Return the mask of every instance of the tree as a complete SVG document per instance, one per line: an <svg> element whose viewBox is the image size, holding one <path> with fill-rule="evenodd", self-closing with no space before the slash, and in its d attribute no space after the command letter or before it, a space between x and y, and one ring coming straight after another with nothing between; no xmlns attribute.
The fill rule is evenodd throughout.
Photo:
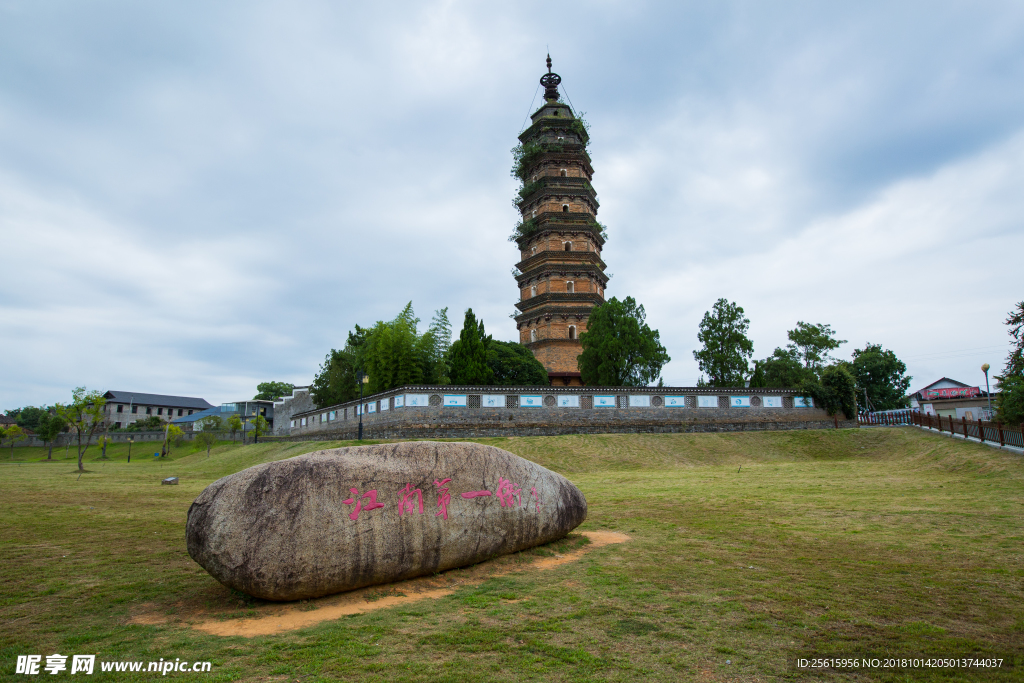
<svg viewBox="0 0 1024 683"><path fill-rule="evenodd" d="M239 415L235 414L229 417L227 421L227 428L231 433L233 445L235 442L235 433L243 429L243 424Z"/></svg>
<svg viewBox="0 0 1024 683"><path fill-rule="evenodd" d="M1016 375L1009 377L1003 377L997 383L1000 389L996 399L997 410L996 419L999 423L1015 425L1024 424L1024 377Z"/></svg>
<svg viewBox="0 0 1024 683"><path fill-rule="evenodd" d="M754 361L754 370L751 376L750 387L794 388L806 380L814 378L814 373L803 366L797 351L793 349L783 349L777 347L771 356L761 360Z"/></svg>
<svg viewBox="0 0 1024 683"><path fill-rule="evenodd" d="M223 431L224 425L223 418L219 415L209 415L196 421L192 431L206 432L215 434Z"/></svg>
<svg viewBox="0 0 1024 683"><path fill-rule="evenodd" d="M849 369L855 380L858 399L862 397L865 391L872 407L876 410L891 410L907 407L906 393L912 378L906 375L906 365L898 359L893 351L885 349L879 344L867 343L864 349L856 349L853 353L853 361L849 365Z"/></svg>
<svg viewBox="0 0 1024 683"><path fill-rule="evenodd" d="M646 314L643 305L638 305L631 296L621 301L614 297L591 310L587 323L587 330L580 335L580 341L583 351L578 357L578 365L583 383L604 386L645 386L653 383L659 378L662 367L671 360L665 349L660 343L660 333L650 328L645 321Z"/></svg>
<svg viewBox="0 0 1024 683"><path fill-rule="evenodd" d="M52 460L52 451L55 439L65 430L66 426L65 422L57 414L51 415L48 411L41 415L36 428L36 433L43 442L48 445L48 455L47 460Z"/></svg>
<svg viewBox="0 0 1024 683"><path fill-rule="evenodd" d="M0 427L0 443L5 443L11 445L11 457L13 460L13 451L15 442L22 440L26 438L24 431L18 424L9 424L6 428Z"/></svg>
<svg viewBox="0 0 1024 683"><path fill-rule="evenodd" d="M471 308L466 311L463 328L460 333L460 338L452 344L449 353L449 361L452 383L458 385L488 385L493 383L494 374L487 362L487 352L491 339L485 332L483 320L478 323Z"/></svg>
<svg viewBox="0 0 1024 683"><path fill-rule="evenodd" d="M806 380L800 387L801 391L806 395L812 396L817 406L826 410L827 414L832 416L841 411L847 419L852 419L856 414L856 381L844 364L836 364L824 368L819 379Z"/></svg>
<svg viewBox="0 0 1024 683"><path fill-rule="evenodd" d="M223 419L218 415L210 415L195 421L193 428L193 450L197 451L205 449L209 458L211 448L217 444L219 434L223 429Z"/></svg>
<svg viewBox="0 0 1024 683"><path fill-rule="evenodd" d="M418 342L417 326L419 319L415 317L410 301L400 314L390 322L379 321L369 330L363 361L363 367L370 377L370 392L375 393L404 385L421 383L428 360L423 357L424 348ZM432 340L428 345L433 348Z"/></svg>
<svg viewBox="0 0 1024 683"><path fill-rule="evenodd" d="M350 332L344 349L332 349L325 359L311 386L311 396L316 406L320 408L353 400L358 397L360 387L355 375L360 371L366 372L370 379L369 391L378 392L404 385L421 383L440 384L450 383L446 354L451 343L451 327L447 317L447 308L436 311L428 330L421 335L417 329L419 323L410 301L396 318L390 321L379 321L369 329L356 325L354 331Z"/></svg>
<svg viewBox="0 0 1024 683"><path fill-rule="evenodd" d="M17 425L24 430L30 430L33 432L37 432L38 423L42 416L50 412L46 407L41 408L32 406L27 406L13 411L8 411L8 416L14 417Z"/></svg>
<svg viewBox="0 0 1024 683"><path fill-rule="evenodd" d="M319 408L346 402L354 399L359 396L359 388L356 376L355 354L350 351L331 349L314 380L311 386L310 393L314 403Z"/></svg>
<svg viewBox="0 0 1024 683"><path fill-rule="evenodd" d="M434 345L432 351L433 361L432 383L439 385L447 385L451 383L450 376L450 368L448 364L448 356L451 346L452 328L447 315L448 307L435 311L428 332Z"/></svg>
<svg viewBox="0 0 1024 683"><path fill-rule="evenodd" d="M211 431L202 431L194 434L192 444L193 442L193 450L197 451L205 449L209 458L211 448L217 444L217 434Z"/></svg>
<svg viewBox="0 0 1024 683"><path fill-rule="evenodd" d="M1005 367L1001 375L995 377L999 393L996 399L997 411L996 419L1001 423L1014 425L1024 423L1024 301L1016 303L1016 309L1011 311L1005 322L1012 340L1011 350L1008 355Z"/></svg>
<svg viewBox="0 0 1024 683"><path fill-rule="evenodd" d="M57 414L67 425L77 440L78 470L84 472L83 461L84 453L88 448L95 433L102 428L106 400L100 391L87 391L85 387L77 387L72 393L72 401L69 405L56 404Z"/></svg>
<svg viewBox="0 0 1024 683"><path fill-rule="evenodd" d="M161 456L171 454L171 444L180 445L184 437L183 430L177 426L172 424L167 424L165 428L165 437Z"/></svg>
<svg viewBox="0 0 1024 683"><path fill-rule="evenodd" d="M265 417L261 415L256 415L250 422L253 428L255 442L258 442L259 437L269 432L269 424Z"/></svg>
<svg viewBox="0 0 1024 683"><path fill-rule="evenodd" d="M123 431L130 431L134 432L141 431L153 431L163 429L164 422L159 416L151 415L139 420L137 420L124 428Z"/></svg>
<svg viewBox="0 0 1024 683"><path fill-rule="evenodd" d="M546 370L529 349L521 344L514 342L507 342L492 340L487 351L487 364L493 373L493 384L504 386L540 386L549 384Z"/></svg>
<svg viewBox="0 0 1024 683"><path fill-rule="evenodd" d="M804 363L804 367L818 371L826 364L834 360L830 357L829 352L848 342L844 340L838 340L834 338L835 333L828 324L818 325L798 321L796 329L788 331L788 337L791 342L788 347L797 353Z"/></svg>
<svg viewBox="0 0 1024 683"><path fill-rule="evenodd" d="M750 321L743 315L745 309L721 297L713 306L712 310L705 313L698 330L698 339L703 345L702 350L692 352L701 370L708 375L710 386L742 386L748 372L748 362L753 352L753 342L746 336Z"/></svg>
<svg viewBox="0 0 1024 683"><path fill-rule="evenodd" d="M294 388L293 383L270 381L257 384L257 393L252 400L275 400L282 397L290 396Z"/></svg>

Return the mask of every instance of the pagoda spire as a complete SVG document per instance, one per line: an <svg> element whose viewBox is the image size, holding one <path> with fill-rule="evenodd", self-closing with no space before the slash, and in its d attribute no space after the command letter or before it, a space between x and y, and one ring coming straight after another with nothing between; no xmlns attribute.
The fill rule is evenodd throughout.
<svg viewBox="0 0 1024 683"><path fill-rule="evenodd" d="M545 87L545 103L531 115L532 124L520 134L513 173L521 182L516 203L522 217L511 238L518 246L521 260L514 271L520 294L515 318L521 341L545 367L551 384L581 385L577 358L582 351L579 336L586 331L590 312L603 302L608 278L601 255L605 240L604 228L597 222L598 200L591 182L593 171L587 150L589 139L586 125L559 96L560 76L551 70L551 58L547 57L548 72L539 80Z"/></svg>
<svg viewBox="0 0 1024 683"><path fill-rule="evenodd" d="M544 99L548 101L555 101L559 100L558 86L561 81L561 77L556 73L552 73L552 61L549 53L546 60L548 72L540 78L540 84L545 87Z"/></svg>

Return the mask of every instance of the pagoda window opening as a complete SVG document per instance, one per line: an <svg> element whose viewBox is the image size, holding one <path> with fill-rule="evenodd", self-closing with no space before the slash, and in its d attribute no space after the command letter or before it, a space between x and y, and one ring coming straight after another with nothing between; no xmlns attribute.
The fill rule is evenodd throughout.
<svg viewBox="0 0 1024 683"><path fill-rule="evenodd" d="M576 326L572 325L571 324L568 328L568 337L571 341L576 339Z"/></svg>
<svg viewBox="0 0 1024 683"><path fill-rule="evenodd" d="M572 241L568 241L564 243L564 251L572 251Z"/></svg>
<svg viewBox="0 0 1024 683"><path fill-rule="evenodd" d="M535 286L531 286L531 297L533 297L537 296L537 287Z"/></svg>
<svg viewBox="0 0 1024 683"><path fill-rule="evenodd" d="M530 331L530 340L531 342L535 342L537 341L537 337L536 330L534 329Z"/></svg>
<svg viewBox="0 0 1024 683"><path fill-rule="evenodd" d="M574 293L574 282L572 281L567 281L566 284L566 292L569 293Z"/></svg>
<svg viewBox="0 0 1024 683"><path fill-rule="evenodd" d="M562 212L569 212L569 205L567 204L563 204L562 207Z"/></svg>
<svg viewBox="0 0 1024 683"><path fill-rule="evenodd" d="M567 169L560 169L560 176L563 177L567 177Z"/></svg>

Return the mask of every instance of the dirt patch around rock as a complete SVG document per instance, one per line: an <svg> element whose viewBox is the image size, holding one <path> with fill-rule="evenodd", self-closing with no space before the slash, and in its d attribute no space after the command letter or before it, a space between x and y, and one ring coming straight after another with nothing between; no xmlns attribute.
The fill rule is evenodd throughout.
<svg viewBox="0 0 1024 683"><path fill-rule="evenodd" d="M299 603L264 603L256 607L258 614L249 618L223 619L214 613L199 611L185 617L188 626L213 635L252 637L285 633L343 617L450 595L460 586L478 585L489 579L524 570L548 570L580 559L593 549L630 540L628 535L606 531L581 531L591 542L578 549L551 557L540 557L526 564L516 556L505 556L470 567L452 570L438 575L418 578L392 584L378 585ZM134 615L130 623L144 625L166 623L170 620L161 614L148 611Z"/></svg>

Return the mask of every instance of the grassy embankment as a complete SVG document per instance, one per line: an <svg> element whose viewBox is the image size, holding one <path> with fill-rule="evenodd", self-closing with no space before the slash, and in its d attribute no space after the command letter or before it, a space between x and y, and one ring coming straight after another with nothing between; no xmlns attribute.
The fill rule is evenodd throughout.
<svg viewBox="0 0 1024 683"><path fill-rule="evenodd" d="M823 679L793 671L787 660L809 655L961 656L969 653L1017 658L1017 668L979 674L925 670L869 674L873 680L1024 679L1024 458L906 428L737 434L572 436L480 440L512 451L566 475L586 493L590 514L582 530L616 530L631 535L632 542L593 549L579 561L542 572L525 570L459 589L449 596L347 617L290 633L252 638L211 636L187 626L200 613L227 618L259 614L269 606L225 589L191 561L184 548L184 517L193 498L211 481L245 467L326 447L323 443L220 445L208 457L179 448L167 462L137 452L126 464L126 446L112 446L105 462L90 448L86 473L79 476L72 458L46 463L43 449L22 449L0 455L0 493L5 521L0 526L0 678L13 677L16 654L97 653L105 660L212 659L215 668L202 679L417 681L564 680ZM161 613L168 623L139 626L128 621L142 609ZM95 674L127 680L152 680L153 674ZM159 486L162 476L181 476L180 486Z"/></svg>

